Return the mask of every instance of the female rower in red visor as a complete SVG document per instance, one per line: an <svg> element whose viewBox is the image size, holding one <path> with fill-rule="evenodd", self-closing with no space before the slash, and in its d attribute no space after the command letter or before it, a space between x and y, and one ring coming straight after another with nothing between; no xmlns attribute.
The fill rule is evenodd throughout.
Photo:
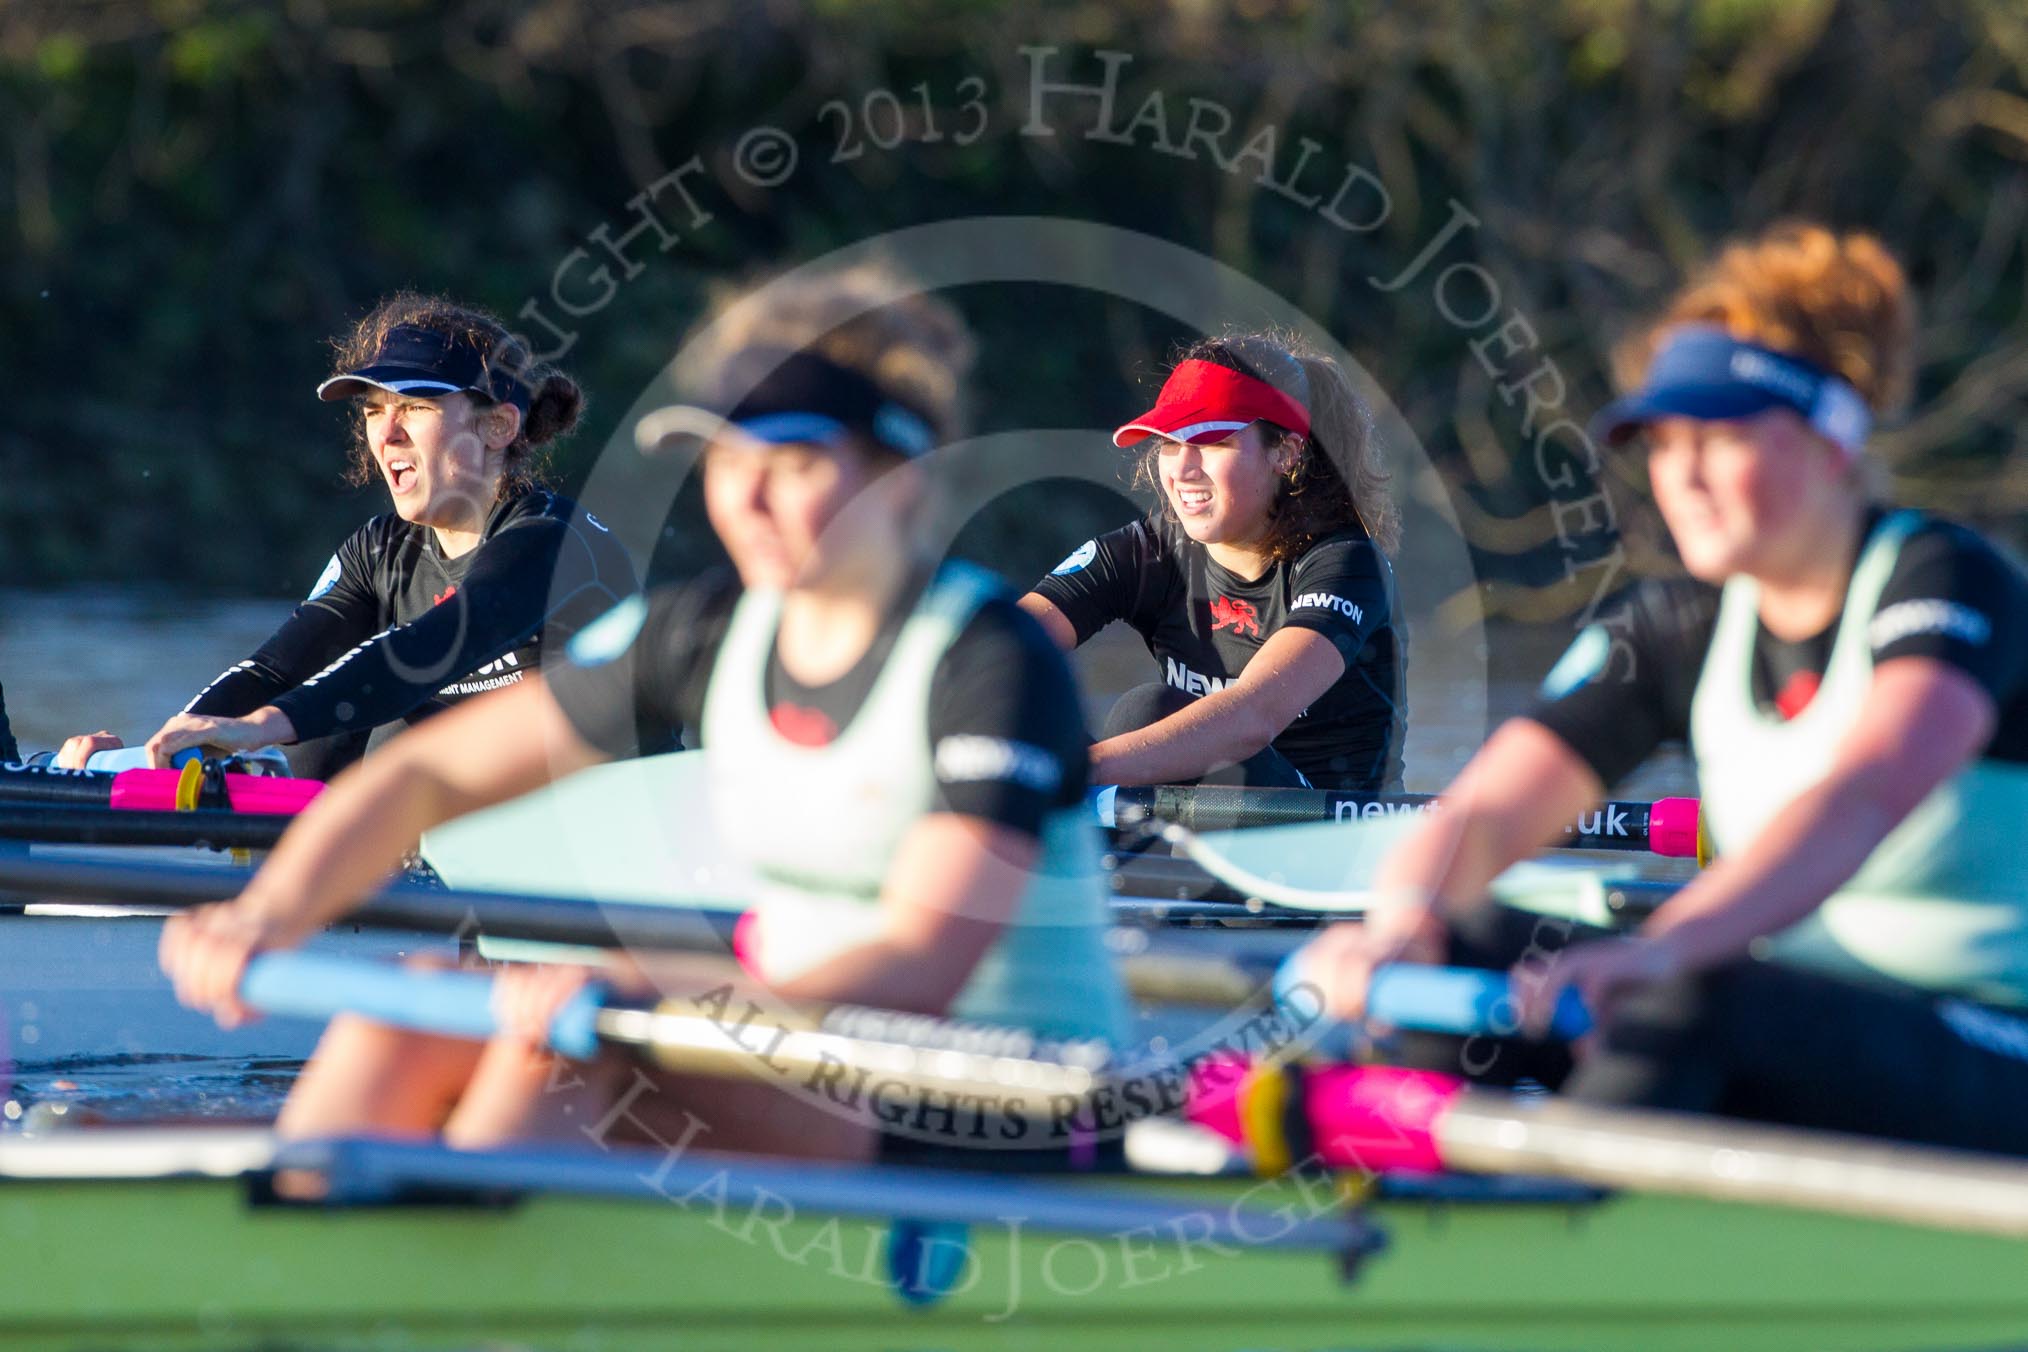
<svg viewBox="0 0 2028 1352"><path fill-rule="evenodd" d="M1174 366L1154 407L1114 433L1118 447L1143 442L1135 483L1159 490L1159 506L1146 517L1082 544L1020 602L1065 649L1074 648L1116 619L1138 630L1159 666L1160 680L1129 691L1114 704L1092 754L1094 784L1136 784L1198 781L1379 791L1400 787L1405 645L1389 557L1399 540L1399 514L1386 493L1369 414L1337 363L1290 336L1265 333L1201 340Z"/></svg>

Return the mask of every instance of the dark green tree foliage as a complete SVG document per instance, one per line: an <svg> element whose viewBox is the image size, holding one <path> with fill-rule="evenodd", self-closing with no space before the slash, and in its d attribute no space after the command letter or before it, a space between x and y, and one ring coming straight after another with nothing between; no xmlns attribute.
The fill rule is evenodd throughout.
<svg viewBox="0 0 2028 1352"><path fill-rule="evenodd" d="M1538 5L1247 3L732 4L721 0L537 0L440 6L420 0L113 0L0 7L0 347L15 397L0 430L0 583L157 578L284 595L308 584L333 543L382 501L338 486L346 415L309 397L328 365L325 339L395 286L443 290L572 334L564 362L594 397L589 423L554 466L570 486L719 284L908 224L983 214L1064 215L1143 230L1217 257L1298 303L1342 340L1399 405L1438 467L1403 487L1450 501L1487 571L1538 597L1516 615L1573 608L1587 597L1568 587L1522 407L1473 356L1486 332L1448 319L1427 288L1438 267L1469 262L1498 283L1501 318L1524 315L1580 418L1606 396L1609 345L1722 235L1796 213L1879 230L1909 263L1925 300L1918 413L1883 440L1905 497L2015 528L2028 510L2028 459L2018 442L2028 349L2024 322L2028 18L2008 0L1931 8L1884 0L1553 0ZM1102 426L1138 409L1179 333L1149 314L1092 296L978 287L958 296L983 338L980 429ZM599 226L625 230L630 198L699 155L703 171L690 185L713 219L664 251L638 244L641 267L602 306L586 269L558 271ZM1115 130L1156 95L1175 151L1196 98L1231 113L1231 131L1172 154L1145 125L1126 145L1092 138L1093 100L1053 100L1051 137L1023 136L1035 63L1020 48L1047 47L1050 78L1099 81L1107 52L1123 53ZM1124 513L1118 496L1085 486L988 508L969 535L1010 568L1045 567L1086 530ZM1266 187L1240 148L1272 126L1284 174L1302 137L1317 142L1315 192L1355 163L1386 188L1383 218L1350 230ZM728 170L740 136L762 122L793 133L801 166L781 187L759 190ZM1475 219L1415 286L1382 292L1461 208ZM880 90L893 92L900 144L840 159L841 133L888 138ZM684 503L662 567L696 565L694 503ZM1615 504L1637 519L1638 483L1608 465Z"/></svg>

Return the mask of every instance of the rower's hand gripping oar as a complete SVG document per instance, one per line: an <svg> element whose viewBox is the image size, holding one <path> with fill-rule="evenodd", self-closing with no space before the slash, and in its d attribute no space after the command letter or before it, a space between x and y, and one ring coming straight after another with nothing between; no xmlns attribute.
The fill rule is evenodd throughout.
<svg viewBox="0 0 2028 1352"><path fill-rule="evenodd" d="M1368 1028L1400 1029L1468 1036L1514 1037L1523 1034L1519 1010L1507 972L1397 962L1377 968L1368 981L1365 1019L1359 1025L1328 1017L1318 1008L1324 995L1305 975L1305 950L1298 950L1281 963L1272 982L1275 1004L1304 1023L1306 1039L1316 1054L1338 1060L1353 1060L1368 1043ZM1594 1025L1579 992L1566 989L1560 995L1545 1035L1565 1041L1583 1037Z"/></svg>

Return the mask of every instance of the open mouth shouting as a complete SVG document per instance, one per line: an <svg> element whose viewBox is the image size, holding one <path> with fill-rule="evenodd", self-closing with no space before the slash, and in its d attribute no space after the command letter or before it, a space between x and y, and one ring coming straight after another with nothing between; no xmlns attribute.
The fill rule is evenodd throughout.
<svg viewBox="0 0 2028 1352"><path fill-rule="evenodd" d="M392 457L386 462L385 473L391 490L397 497L406 494L415 487L418 476L418 472L414 462L407 457Z"/></svg>

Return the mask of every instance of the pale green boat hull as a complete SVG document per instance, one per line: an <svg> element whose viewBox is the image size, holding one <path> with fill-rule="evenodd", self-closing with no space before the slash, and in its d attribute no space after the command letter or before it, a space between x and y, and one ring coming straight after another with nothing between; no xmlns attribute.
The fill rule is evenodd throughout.
<svg viewBox="0 0 2028 1352"><path fill-rule="evenodd" d="M490 1344L567 1349L1052 1349L1091 1347L1230 1352L1235 1348L1688 1349L1930 1349L1996 1346L2028 1340L2028 1245L1851 1220L1673 1199L1614 1199L1595 1204L1385 1204L1375 1209L1393 1242L1348 1284L1320 1253L1188 1252L1147 1242L978 1234L975 1283L932 1310L904 1308L881 1277L885 1226L864 1220L772 1219L657 1202L542 1195L505 1207L417 1204L352 1210L251 1205L241 1180L55 1181L11 1179L0 1185L0 1229L10 1258L0 1269L0 1346L17 1348L466 1347ZM1225 1208L1246 1184L1200 1182L1183 1194Z"/></svg>

